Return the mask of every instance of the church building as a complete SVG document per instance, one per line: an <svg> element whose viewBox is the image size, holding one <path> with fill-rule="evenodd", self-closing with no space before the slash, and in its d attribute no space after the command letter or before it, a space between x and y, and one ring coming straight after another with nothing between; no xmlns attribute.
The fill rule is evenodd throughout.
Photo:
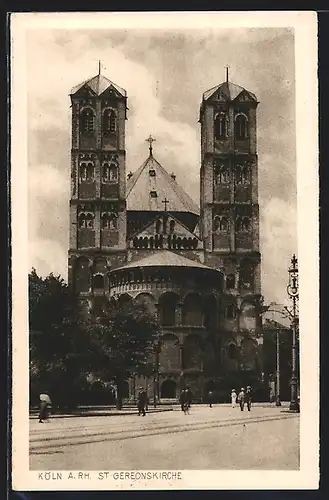
<svg viewBox="0 0 329 500"><path fill-rule="evenodd" d="M126 91L100 74L78 85L71 91L72 121L69 268L69 280L94 315L101 315L106 303L113 294L124 300L142 301L160 318L161 332L156 350L156 375L150 379L129 380L125 395L133 400L141 382L146 387L151 398L155 394L160 402L176 399L184 385L190 388L196 401L204 401L210 388L219 400L226 401L232 389L251 384L256 391L262 384L262 329L260 311L261 286L259 238L258 171L256 136L256 120L257 98L253 93L229 81L228 75L224 82L204 92L202 96L199 115L201 151L200 180L200 208L196 205L171 173L157 161L153 137L148 138L148 155L143 164L133 172L126 173L125 123L128 118L128 97Z"/></svg>

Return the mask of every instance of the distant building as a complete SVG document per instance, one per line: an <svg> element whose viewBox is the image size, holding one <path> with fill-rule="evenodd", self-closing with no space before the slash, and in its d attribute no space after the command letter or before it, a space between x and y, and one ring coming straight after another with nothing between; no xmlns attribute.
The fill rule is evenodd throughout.
<svg viewBox="0 0 329 500"><path fill-rule="evenodd" d="M153 155L153 138L149 138L149 154L144 163L133 173L126 172L125 123L128 117L126 91L99 73L71 90L72 123L69 270L69 279L93 314L101 315L110 295L118 294L124 299L144 302L159 316L162 326L157 387L162 400L176 398L185 383L191 388L195 399L201 400L211 388L219 399L228 398L231 390L250 383L256 388L263 382L260 304L261 289L259 239L258 170L256 140L256 110L258 103L254 94L228 80L203 94L200 109L201 141L200 190L200 209L177 182L175 175L167 172ZM126 396L134 397L134 381L130 381ZM154 385L152 380L144 380L151 394Z"/></svg>

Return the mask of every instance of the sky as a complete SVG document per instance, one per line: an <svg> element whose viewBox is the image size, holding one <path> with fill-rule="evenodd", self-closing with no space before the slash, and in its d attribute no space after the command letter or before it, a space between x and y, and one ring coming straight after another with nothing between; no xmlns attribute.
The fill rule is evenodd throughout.
<svg viewBox="0 0 329 500"><path fill-rule="evenodd" d="M99 59L102 64L102 74L127 90L129 111L126 128L127 172L136 170L148 156L148 145L145 140L150 134L157 139L153 145L155 157L169 173L176 172L176 179L199 205L200 131L198 116L202 93L225 80L225 66L229 65L229 80L256 94L259 102L257 114L257 131L259 174L260 236L260 250L262 254L262 292L267 303L271 301L286 303L287 272L292 254L297 253L295 118L295 88L294 35L293 28L262 28L142 30L129 28L125 30L31 29L27 31L26 46L29 208L29 265L44 277L51 272L67 278L67 258L69 235L69 195L70 179L71 115L69 94L72 87L97 74Z"/></svg>

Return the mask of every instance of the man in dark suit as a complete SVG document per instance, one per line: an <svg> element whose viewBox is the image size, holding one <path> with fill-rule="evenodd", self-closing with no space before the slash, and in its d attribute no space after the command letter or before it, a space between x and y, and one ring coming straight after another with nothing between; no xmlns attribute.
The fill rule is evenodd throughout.
<svg viewBox="0 0 329 500"><path fill-rule="evenodd" d="M145 389L142 387L140 387L140 389L138 393L137 401L138 413L139 417L142 413L142 416L145 416L146 414L147 397L147 395Z"/></svg>

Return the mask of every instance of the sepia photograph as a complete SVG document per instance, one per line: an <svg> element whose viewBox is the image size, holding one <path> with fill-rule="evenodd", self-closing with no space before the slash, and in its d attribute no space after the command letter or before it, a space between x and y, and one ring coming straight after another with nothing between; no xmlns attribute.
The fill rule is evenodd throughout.
<svg viewBox="0 0 329 500"><path fill-rule="evenodd" d="M13 341L13 472L20 489L33 485L34 489L116 489L224 487L247 488L248 484L275 487L317 484L318 451L317 210L317 139L316 16L306 13L215 13L198 13L93 14L16 14L12 19L12 117Z"/></svg>

